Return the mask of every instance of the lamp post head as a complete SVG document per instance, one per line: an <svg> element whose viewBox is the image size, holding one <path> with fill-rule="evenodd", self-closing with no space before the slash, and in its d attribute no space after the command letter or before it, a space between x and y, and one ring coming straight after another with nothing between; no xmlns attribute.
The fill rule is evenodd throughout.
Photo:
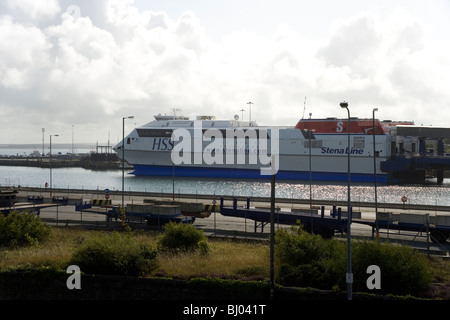
<svg viewBox="0 0 450 320"><path fill-rule="evenodd" d="M378 111L378 108L374 108L373 111L374 112Z"/></svg>
<svg viewBox="0 0 450 320"><path fill-rule="evenodd" d="M341 108L348 108L348 102L344 102L346 101L340 103Z"/></svg>

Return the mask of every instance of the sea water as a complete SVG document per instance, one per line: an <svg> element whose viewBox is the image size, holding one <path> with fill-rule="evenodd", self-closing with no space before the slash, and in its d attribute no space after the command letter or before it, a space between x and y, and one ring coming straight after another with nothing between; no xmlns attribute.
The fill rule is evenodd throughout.
<svg viewBox="0 0 450 320"><path fill-rule="evenodd" d="M124 177L124 191L133 191L167 193L183 194L240 196L251 197L270 197L270 179L260 180L250 180L207 178L133 176L130 170L126 170ZM80 168L53 168L51 171L53 188L96 190L102 191L106 189L113 190L122 190L122 170L92 170ZM440 186L435 183L407 185L394 185L378 184L377 189L377 202L382 203L402 203L401 198L407 196L407 204L450 205L450 179L444 179L444 183ZM312 182L311 187L309 181L276 181L276 197L292 199L310 199L310 189L313 200L324 200L347 201L347 182ZM44 168L13 166L0 166L0 187L14 186L33 187L39 187L44 188L46 183L50 183L50 169ZM351 201L374 202L375 198L374 185L370 183L351 183Z"/></svg>

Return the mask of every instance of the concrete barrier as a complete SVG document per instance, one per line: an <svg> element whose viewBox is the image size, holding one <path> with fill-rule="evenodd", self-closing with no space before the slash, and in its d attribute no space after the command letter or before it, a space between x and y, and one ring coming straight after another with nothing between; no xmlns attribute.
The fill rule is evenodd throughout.
<svg viewBox="0 0 450 320"><path fill-rule="evenodd" d="M153 208L153 206L152 204L142 203L134 203L132 204L127 204L126 206L126 210L127 212L142 213L151 213Z"/></svg>
<svg viewBox="0 0 450 320"><path fill-rule="evenodd" d="M430 216L430 223L437 225L444 226L450 226L450 215L433 215L435 216Z"/></svg>
<svg viewBox="0 0 450 320"><path fill-rule="evenodd" d="M361 213L361 212L356 211L352 211L352 219L361 219L362 214ZM346 218L347 216L347 211L341 211L341 218Z"/></svg>
<svg viewBox="0 0 450 320"><path fill-rule="evenodd" d="M378 212L378 220L381 221L390 221L394 220L394 214L391 212Z"/></svg>
<svg viewBox="0 0 450 320"><path fill-rule="evenodd" d="M424 214L405 213L401 213L400 212L398 221L400 222L417 224L421 224L425 225L426 223L426 219Z"/></svg>
<svg viewBox="0 0 450 320"><path fill-rule="evenodd" d="M306 214L311 213L317 215L318 215L318 209L305 209L291 208L291 212L298 213L308 213Z"/></svg>

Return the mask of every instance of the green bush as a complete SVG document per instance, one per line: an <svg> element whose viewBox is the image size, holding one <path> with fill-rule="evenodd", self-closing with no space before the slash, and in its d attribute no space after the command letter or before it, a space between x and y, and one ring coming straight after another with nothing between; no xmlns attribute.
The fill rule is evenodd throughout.
<svg viewBox="0 0 450 320"><path fill-rule="evenodd" d="M418 293L424 290L430 285L432 278L432 274L429 262L425 256L419 253L411 247L405 246L395 245L378 241L360 241L356 242L352 242L352 271L354 274L354 278L360 280L355 282L355 290L363 290L367 287L365 282L369 275L366 272L368 265L377 265L381 271L381 292L386 292L394 294L413 294Z"/></svg>
<svg viewBox="0 0 450 320"><path fill-rule="evenodd" d="M5 215L0 213L0 246L8 246L36 244L40 241L46 240L51 234L51 229L41 220L32 213L28 212L18 213L17 211L13 211L7 215Z"/></svg>
<svg viewBox="0 0 450 320"><path fill-rule="evenodd" d="M161 250L170 250L193 251L198 250L202 253L207 253L209 249L208 243L206 238L202 231L197 229L193 226L189 224L177 223L171 222L166 224L164 228L165 230L164 234L158 239L158 245Z"/></svg>
<svg viewBox="0 0 450 320"><path fill-rule="evenodd" d="M322 289L346 289L345 276L347 269L347 243L336 239L326 240L316 235L312 235L301 229L294 227L287 231L282 229L276 233L276 253L278 265L277 277L281 284L292 286L312 287ZM376 241L352 241L352 272L354 276L353 290L380 293L403 294L415 294L427 289L431 282L432 274L426 257L422 255L410 247L404 246L396 246ZM367 274L367 268L371 265L377 265L381 271L381 290L372 291L367 288L366 281L371 274Z"/></svg>
<svg viewBox="0 0 450 320"><path fill-rule="evenodd" d="M334 240L325 240L319 235L310 234L299 227L293 227L289 230L279 230L276 234L276 247L275 251L279 265L277 275L281 284L291 286L312 287L322 289L330 289L337 286L341 287L345 280L341 280L343 274L345 278L346 259L345 256L346 250L340 243Z"/></svg>
<svg viewBox="0 0 450 320"><path fill-rule="evenodd" d="M149 247L142 244L136 243L131 234L121 234L115 231L114 233L97 237L83 242L79 248L73 253L70 264L79 266L82 272L86 273L115 275L136 276L148 274L155 270L158 266L157 257L157 251Z"/></svg>

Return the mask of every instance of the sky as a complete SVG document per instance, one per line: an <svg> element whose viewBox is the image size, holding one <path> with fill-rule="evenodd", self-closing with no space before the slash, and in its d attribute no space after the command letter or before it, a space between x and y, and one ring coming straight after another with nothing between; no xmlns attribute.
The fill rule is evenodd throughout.
<svg viewBox="0 0 450 320"><path fill-rule="evenodd" d="M54 143L118 143L122 138L122 117L135 116L132 120L125 120L125 133L153 120L153 115L178 113L194 118L199 115L214 115L220 119L233 119L235 115L256 121L261 125L293 126L303 117L323 118L328 117L347 118L347 112L339 107L340 102L347 100L352 117L371 118L373 108L378 108L377 117L381 119L412 120L417 124L450 127L450 1L446 0L339 0L304 1L300 0L166 0L0 0L0 144L32 143L41 144L43 127L46 141L55 134Z"/></svg>

